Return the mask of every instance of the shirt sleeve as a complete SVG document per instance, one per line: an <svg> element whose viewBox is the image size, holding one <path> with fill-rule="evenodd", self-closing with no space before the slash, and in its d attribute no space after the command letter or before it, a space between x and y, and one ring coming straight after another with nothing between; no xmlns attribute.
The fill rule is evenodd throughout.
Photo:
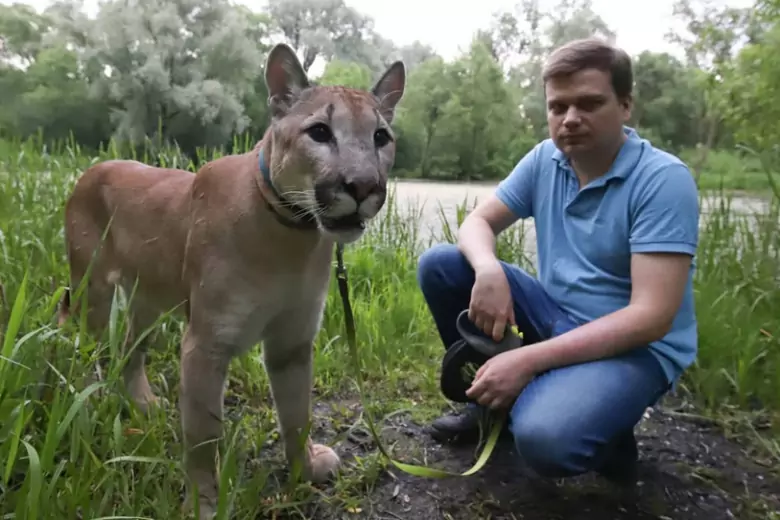
<svg viewBox="0 0 780 520"><path fill-rule="evenodd" d="M653 173L639 192L634 205L629 239L631 253L683 253L694 256L697 250L699 235L699 204L697 187L689 169L683 164L673 164L662 168Z"/></svg>
<svg viewBox="0 0 780 520"><path fill-rule="evenodd" d="M533 200L538 160L539 144L520 160L510 174L500 182L496 190L496 195L518 218L523 219L531 217L533 213Z"/></svg>

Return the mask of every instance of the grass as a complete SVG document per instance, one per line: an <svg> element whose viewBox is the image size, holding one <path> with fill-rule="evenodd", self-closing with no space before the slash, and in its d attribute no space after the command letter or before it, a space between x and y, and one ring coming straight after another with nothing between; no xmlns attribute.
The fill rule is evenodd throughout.
<svg viewBox="0 0 780 520"><path fill-rule="evenodd" d="M760 160L756 155L745 151L719 150L710 150L704 162L700 167L698 185L702 191L717 191L723 189L731 191L738 191L754 194L767 193L771 191L771 180L780 185L780 173L776 168L772 169L771 178L767 173ZM680 152L680 157L690 165L700 164L700 152L695 149L686 149Z"/></svg>
<svg viewBox="0 0 780 520"><path fill-rule="evenodd" d="M182 332L182 322L166 317L155 329L157 348L151 352L150 380L167 404L150 417L142 417L124 403L118 352L124 324L120 299L112 319L112 333L99 342L71 327L56 329L53 310L67 280L62 227L62 206L73 181L88 164L111 156L110 150L98 157L83 156L74 146L46 154L30 143L0 147L0 426L0 519L118 518L169 518L178 516L182 489L178 411L175 406L178 382L178 342ZM725 199L714 205L711 216L703 221L696 287L700 337L700 359L682 382L708 414L722 414L724 410L776 418L780 405L780 258L780 202L776 198L762 214L739 216ZM438 392L438 367L442 350L415 280L416 258L427 244L421 239L419 213L405 213L391 197L387 210L363 240L345 250L366 386L375 418L408 408L418 420L427 418L447 404ZM283 511L290 515L307 503L324 503L355 513L385 464L375 453L349 461L339 482L327 491L304 485L286 489L276 482L282 462L265 374L257 351L235 361L230 374L225 436L222 441L221 477L228 504L237 518L271 517ZM356 426L354 376L343 331L343 312L334 280L316 350L315 367L318 417L326 417L339 440ZM500 239L499 256L529 266L528 259L519 257L524 236L518 225ZM94 373L98 357L112 355L112 362L96 382ZM454 240L454 230L445 225L438 240ZM412 453L398 453L404 461L420 463ZM767 439L767 448L777 450L777 436ZM467 211L465 202L457 214L458 222Z"/></svg>

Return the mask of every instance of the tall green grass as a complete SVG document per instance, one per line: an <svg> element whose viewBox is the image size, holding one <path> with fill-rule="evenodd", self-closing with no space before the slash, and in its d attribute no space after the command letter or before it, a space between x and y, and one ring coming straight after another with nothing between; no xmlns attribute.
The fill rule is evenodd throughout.
<svg viewBox="0 0 780 520"><path fill-rule="evenodd" d="M30 143L0 144L0 475L0 518L28 519L97 518L168 518L177 516L182 490L178 409L178 343L183 327L180 319L164 318L155 331L157 348L151 352L150 381L165 404L149 418L138 415L124 400L119 352L125 320L118 298L110 335L97 341L72 327L55 328L55 306L67 279L61 209L74 180L89 164L114 156L110 148L91 158L67 143L52 151ZM727 406L776 413L780 406L780 235L778 199L758 215L738 215L725 197L703 221L696 289L701 344L699 360L683 381L706 410L717 411ZM428 244L422 237L419 211L405 212L392 196L385 211L363 240L347 248L346 255L363 368L375 416L408 409L421 421L446 404L438 391L438 368L442 350L415 280L416 258ZM221 463L226 501L237 518L269 517L274 511L299 509L306 502L325 502L348 511L358 506L361 497L370 490L382 463L374 454L350 460L335 488L325 491L307 486L279 490L277 479L282 462L267 382L257 351L235 361L230 375L226 426ZM315 357L317 416L329 420L339 441L355 426L353 372L343 331L343 314L335 283L331 290ZM523 235L518 225L500 238L499 256L530 268L529 260L521 256ZM197 166L174 152L138 159L194 170ZM109 353L113 360L107 369L96 374L97 359ZM454 240L455 229L445 226L436 240ZM469 206L465 202L456 216L460 222ZM414 454L398 453L408 461ZM237 152L249 144L236 143Z"/></svg>
<svg viewBox="0 0 780 520"><path fill-rule="evenodd" d="M765 192L771 189L772 181L780 184L780 174L775 163L771 165L770 173L757 155L740 150L730 150L726 149L714 150L709 150L704 161L701 160L702 152L694 148L689 148L681 151L679 155L688 164L699 169L698 182L700 189L706 191L723 189L756 193Z"/></svg>

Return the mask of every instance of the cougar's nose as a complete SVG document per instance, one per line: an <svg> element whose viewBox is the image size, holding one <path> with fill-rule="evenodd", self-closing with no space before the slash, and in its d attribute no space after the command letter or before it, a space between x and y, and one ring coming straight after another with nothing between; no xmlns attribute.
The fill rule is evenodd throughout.
<svg viewBox="0 0 780 520"><path fill-rule="evenodd" d="M375 178L369 177L363 177L361 178L355 178L347 180L343 183L343 190L349 195L359 204L363 202L369 196L379 190L379 185Z"/></svg>

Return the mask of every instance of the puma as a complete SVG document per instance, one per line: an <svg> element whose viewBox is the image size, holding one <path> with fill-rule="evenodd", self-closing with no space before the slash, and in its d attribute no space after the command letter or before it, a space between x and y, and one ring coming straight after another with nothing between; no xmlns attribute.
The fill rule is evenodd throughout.
<svg viewBox="0 0 780 520"><path fill-rule="evenodd" d="M267 131L251 152L211 160L194 174L183 170L159 168L128 160L111 160L89 167L77 181L65 207L65 236L70 273L70 291L76 290L95 256L87 284L87 324L91 333L100 334L107 325L115 285L132 294L130 334L150 327L159 315L179 305L187 320L181 345L179 403L185 451L184 464L188 483L184 512L194 508L193 485L197 485L200 519L211 518L216 508L218 489L215 441L222 433L224 387L230 360L261 343L288 467L300 464L303 479L324 483L337 474L341 460L333 449L313 442L308 434L311 411L313 342L321 324L329 283L333 246L358 240L385 203L388 174L395 160L396 144L390 124L405 88L407 70L400 60L390 65L370 91L338 86L319 86L311 83L292 48L279 43L268 54L265 72L271 118ZM136 348L123 369L124 386L137 407L145 413L156 401L145 372L145 348ZM78 311L67 291L60 308L60 324Z"/></svg>

